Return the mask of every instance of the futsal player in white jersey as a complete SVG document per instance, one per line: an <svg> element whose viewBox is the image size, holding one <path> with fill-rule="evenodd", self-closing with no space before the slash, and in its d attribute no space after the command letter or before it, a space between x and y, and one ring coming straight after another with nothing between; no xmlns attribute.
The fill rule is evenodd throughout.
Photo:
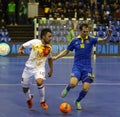
<svg viewBox="0 0 120 117"><path fill-rule="evenodd" d="M43 109L48 109L48 106L45 100L45 89L44 80L46 79L45 76L45 72L46 74L45 67L46 61L48 58L48 63L50 70L49 68L48 76L51 77L53 71L52 54L52 48L50 44L50 43L52 39L52 33L50 29L46 28L41 30L41 39L33 39L27 42L26 42L19 47L18 52L20 54L22 54L24 49L27 48L31 48L31 51L28 59L26 63L25 62L25 67L22 74L21 85L22 83L23 92L25 93L27 101L28 108L32 108L33 104L32 102L33 96L30 91L30 86L32 82L31 82L33 77L34 77L39 91L40 93L41 98L40 100L40 104Z"/></svg>

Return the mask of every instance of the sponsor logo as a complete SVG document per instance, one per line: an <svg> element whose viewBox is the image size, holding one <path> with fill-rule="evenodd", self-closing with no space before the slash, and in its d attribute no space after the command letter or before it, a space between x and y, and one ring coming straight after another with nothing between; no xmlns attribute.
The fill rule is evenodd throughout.
<svg viewBox="0 0 120 117"><path fill-rule="evenodd" d="M10 46L6 43L0 43L0 56L7 56L10 52Z"/></svg>

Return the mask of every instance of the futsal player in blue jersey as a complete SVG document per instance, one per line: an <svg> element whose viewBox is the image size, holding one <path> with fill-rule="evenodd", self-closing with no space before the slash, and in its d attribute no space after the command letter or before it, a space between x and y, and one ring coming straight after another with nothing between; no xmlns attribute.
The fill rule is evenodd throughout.
<svg viewBox="0 0 120 117"><path fill-rule="evenodd" d="M61 95L63 98L67 95L71 88L73 88L78 85L78 82L81 81L82 83L82 89L79 93L78 97L75 102L76 108L77 110L81 110L82 108L80 102L86 95L89 90L90 86L94 79L94 75L92 71L91 58L92 53L92 49L95 44L100 41L107 41L111 35L112 31L113 30L108 30L107 35L105 38L93 37L89 36L89 28L88 24L84 23L82 24L81 24L79 28L80 30L80 34L75 38L74 38L68 46L66 50L64 50L54 57L53 56L53 60L55 60L64 56L68 54L69 52L74 50L75 53L74 57L74 61L72 69L72 71L69 83L62 92Z"/></svg>

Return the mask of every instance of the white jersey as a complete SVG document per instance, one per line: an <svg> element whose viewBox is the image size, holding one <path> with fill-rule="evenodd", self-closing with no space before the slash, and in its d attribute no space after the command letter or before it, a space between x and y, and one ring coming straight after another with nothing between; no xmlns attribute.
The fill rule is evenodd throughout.
<svg viewBox="0 0 120 117"><path fill-rule="evenodd" d="M23 44L23 47L26 48L31 48L31 52L30 53L29 58L25 65L26 65L26 67L37 69L42 68L40 67L45 67L45 63L47 59L47 58L51 58L52 56L51 52L52 48L49 44L44 45L43 43L42 45L42 41L38 39L34 39L32 40L31 40Z"/></svg>

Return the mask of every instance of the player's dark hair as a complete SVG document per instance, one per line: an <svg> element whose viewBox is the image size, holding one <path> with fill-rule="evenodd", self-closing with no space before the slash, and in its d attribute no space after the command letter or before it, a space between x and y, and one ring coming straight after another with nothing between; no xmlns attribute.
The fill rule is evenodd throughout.
<svg viewBox="0 0 120 117"><path fill-rule="evenodd" d="M42 37L46 35L48 32L52 33L51 29L47 28L43 29L41 31L41 36L40 36L42 40Z"/></svg>
<svg viewBox="0 0 120 117"><path fill-rule="evenodd" d="M80 32L83 28L84 27L88 28L88 24L86 23L82 23L79 27Z"/></svg>

